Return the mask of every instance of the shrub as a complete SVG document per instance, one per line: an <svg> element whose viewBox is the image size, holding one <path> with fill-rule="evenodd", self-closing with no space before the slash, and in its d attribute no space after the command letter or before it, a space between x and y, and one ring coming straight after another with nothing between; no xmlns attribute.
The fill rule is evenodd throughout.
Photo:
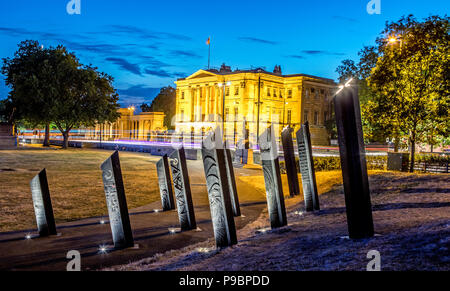
<svg viewBox="0 0 450 291"><path fill-rule="evenodd" d="M323 171L327 171L340 170L341 166L340 157L334 156L328 157L313 157L315 169L316 172ZM386 166L387 162L387 156L366 156L367 166L367 170L384 170ZM280 161L280 167L281 173L285 174L286 170L284 161ZM299 167L298 158L296 157L297 172L300 172Z"/></svg>

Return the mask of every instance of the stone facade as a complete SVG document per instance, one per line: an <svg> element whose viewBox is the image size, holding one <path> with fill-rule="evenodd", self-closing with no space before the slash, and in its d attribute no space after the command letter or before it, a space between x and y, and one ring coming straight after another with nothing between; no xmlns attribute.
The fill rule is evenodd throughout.
<svg viewBox="0 0 450 291"><path fill-rule="evenodd" d="M224 64L220 70L200 70L188 77L176 81L177 90L176 105L176 132L201 134L207 132L223 122L227 140L232 143L236 143L241 138L243 121L247 121L251 143L256 144L257 135L262 133L272 122L278 136L286 125L293 127L295 132L299 129L301 124L307 120L311 123L312 144L316 145L329 145L329 140L325 125L325 121L331 117L331 99L337 84L332 80L303 74L282 75L280 66L276 66L273 73L261 69L232 71Z"/></svg>
<svg viewBox="0 0 450 291"><path fill-rule="evenodd" d="M89 137L93 139L99 139L101 134L103 140L116 140L121 139L145 141L150 140L151 136L157 132L161 132L167 129L164 125L164 120L165 114L161 112L145 112L135 115L134 112L134 108L123 108L119 109L121 116L117 121L111 124L99 124L93 129L89 131Z"/></svg>

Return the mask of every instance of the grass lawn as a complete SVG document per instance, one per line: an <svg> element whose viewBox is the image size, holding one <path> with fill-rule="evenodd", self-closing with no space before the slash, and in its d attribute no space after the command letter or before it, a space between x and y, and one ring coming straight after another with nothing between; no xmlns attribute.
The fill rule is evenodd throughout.
<svg viewBox="0 0 450 291"><path fill-rule="evenodd" d="M108 158L111 152L91 149L74 149L64 150L36 148L6 151L0 151L0 232L36 228L34 213L29 183L32 178L40 172L43 168L47 168L47 173L56 222L58 223L107 214L106 204L100 167L101 163ZM121 152L120 156L128 207L133 208L148 204L160 199L155 165L157 158L148 154Z"/></svg>

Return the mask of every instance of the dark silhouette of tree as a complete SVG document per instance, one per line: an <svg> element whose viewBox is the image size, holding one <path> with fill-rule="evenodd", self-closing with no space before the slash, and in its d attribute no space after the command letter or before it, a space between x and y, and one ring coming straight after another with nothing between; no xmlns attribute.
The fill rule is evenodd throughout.
<svg viewBox="0 0 450 291"><path fill-rule="evenodd" d="M24 41L19 44L19 48L12 59L3 59L2 73L6 76L6 83L11 89L8 99L14 110L14 121L23 120L31 124L44 124L46 128L46 142L48 142L48 135L50 124L54 123L61 132L64 138L63 148L67 148L69 133L74 127L85 126L92 126L97 123L113 122L119 117L118 108L118 95L112 85L113 77L99 71L95 67L82 65L73 53L68 52L64 46L42 48L37 41Z"/></svg>
<svg viewBox="0 0 450 291"><path fill-rule="evenodd" d="M165 87L161 88L160 92L153 101L150 106L144 103L140 107L143 112L164 112L165 114L164 124L169 130L174 128L171 123L176 111L176 90L170 86Z"/></svg>

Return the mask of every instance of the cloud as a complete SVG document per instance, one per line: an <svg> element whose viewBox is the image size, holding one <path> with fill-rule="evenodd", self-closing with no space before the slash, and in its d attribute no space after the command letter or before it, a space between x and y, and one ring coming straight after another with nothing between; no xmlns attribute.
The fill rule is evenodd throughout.
<svg viewBox="0 0 450 291"><path fill-rule="evenodd" d="M141 84L139 85L132 86L127 89L118 89L119 97L120 98L119 102L121 106L126 107L130 105L139 105L143 103L151 103L158 94L160 92L160 88L147 87L146 85Z"/></svg>
<svg viewBox="0 0 450 291"><path fill-rule="evenodd" d="M328 55L341 56L345 55L344 53L334 52L325 51L321 50L303 50L302 52L303 54L312 55Z"/></svg>
<svg viewBox="0 0 450 291"><path fill-rule="evenodd" d="M299 55L288 55L287 57L291 58L302 59L307 59L303 56Z"/></svg>
<svg viewBox="0 0 450 291"><path fill-rule="evenodd" d="M132 86L127 89L119 89L117 90L119 94L119 95L136 96L142 97L145 98L154 98L159 93L160 89L161 88L158 88L148 87L142 84L138 85Z"/></svg>
<svg viewBox="0 0 450 291"><path fill-rule="evenodd" d="M190 51L174 50L173 50L169 53L174 56L186 57L193 58L200 58L202 57L194 52Z"/></svg>
<svg viewBox="0 0 450 291"><path fill-rule="evenodd" d="M272 45L276 45L279 43L277 42L263 39L251 37L239 37L238 40L246 42L250 42L262 44Z"/></svg>
<svg viewBox="0 0 450 291"><path fill-rule="evenodd" d="M105 60L113 63L119 66L125 70L134 74L138 75L142 75L139 65L135 64L133 64L122 58L113 58L109 57L111 58L106 58Z"/></svg>
<svg viewBox="0 0 450 291"><path fill-rule="evenodd" d="M134 26L118 25L107 26L107 33L112 34L118 34L134 35L138 37L138 38L149 39L161 40L166 39L174 40L189 41L193 39L185 35L178 34L165 32L160 32L143 29Z"/></svg>
<svg viewBox="0 0 450 291"><path fill-rule="evenodd" d="M177 78L186 76L186 74L185 73L175 72L170 72L162 69L154 68L146 68L144 71L145 74L150 75L151 75L163 78Z"/></svg>

